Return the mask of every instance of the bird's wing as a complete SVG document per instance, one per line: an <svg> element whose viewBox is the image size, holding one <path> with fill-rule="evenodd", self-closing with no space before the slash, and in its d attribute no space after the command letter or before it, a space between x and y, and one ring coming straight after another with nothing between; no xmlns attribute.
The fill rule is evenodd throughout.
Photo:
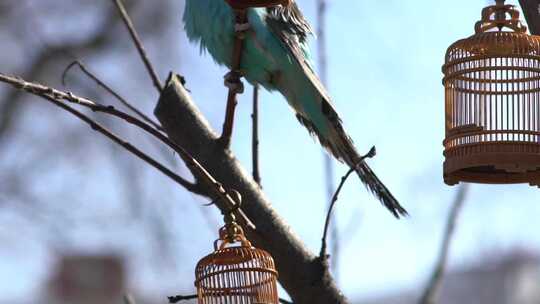
<svg viewBox="0 0 540 304"><path fill-rule="evenodd" d="M290 53L293 59L300 65L304 72L316 88L326 100L334 111L329 95L315 73L312 65L307 55L307 39L313 34L313 30L303 15L294 0L287 6L280 5L267 8L266 22L270 29L281 41Z"/></svg>
<svg viewBox="0 0 540 304"><path fill-rule="evenodd" d="M308 37L313 34L313 30L294 1L287 6L276 6L267 8L266 22L272 33L277 36L292 58L300 67L315 89L320 95L321 111L326 117L332 126L345 136L347 141L351 140L343 132L340 119L328 93L315 73L309 57L307 42ZM339 160L344 160L344 153L337 150L336 146L332 145L309 118L297 113L297 117L301 124L305 126L312 135L316 135L323 146L327 149Z"/></svg>
<svg viewBox="0 0 540 304"><path fill-rule="evenodd" d="M356 172L362 181L395 216L406 215L407 211L403 208L365 162L358 163L360 157L357 152L350 137L346 134L339 117L324 86L316 75L308 57L307 48L307 38L313 31L303 16L295 2L291 1L288 6L278 6L267 8L266 22L272 32L278 37L291 56L301 68L321 97L321 98L312 102L320 101L321 111L328 120L330 126L328 134L324 135L320 133L314 123L307 117L303 117L298 113L297 118L310 132L317 135L321 144L331 152L338 160L342 160L352 167L356 167Z"/></svg>

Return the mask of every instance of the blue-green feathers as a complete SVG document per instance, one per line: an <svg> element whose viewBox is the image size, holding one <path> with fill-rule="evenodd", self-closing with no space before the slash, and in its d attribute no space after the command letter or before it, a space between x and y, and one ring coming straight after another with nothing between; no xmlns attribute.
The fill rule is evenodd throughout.
<svg viewBox="0 0 540 304"><path fill-rule="evenodd" d="M311 28L293 0L289 7L277 6L269 8L256 8L248 9L248 20L250 28L244 41L241 65L241 70L245 78L252 84L256 83L260 84L270 91L277 90L285 97L301 124L307 128L311 134L316 136L324 147L339 160L355 168L362 181L396 217L407 213L371 170L365 162L358 164L360 157L355 149L351 140L344 130L340 119L328 94L313 70L307 41L312 32ZM234 42L234 20L233 11L224 0L187 0L183 18L188 38L200 45L202 51L207 50L217 63L230 68Z"/></svg>

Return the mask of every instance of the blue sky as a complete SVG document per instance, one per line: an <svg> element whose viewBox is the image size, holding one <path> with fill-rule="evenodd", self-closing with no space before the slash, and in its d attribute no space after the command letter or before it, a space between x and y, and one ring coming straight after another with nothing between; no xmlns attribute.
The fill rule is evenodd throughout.
<svg viewBox="0 0 540 304"><path fill-rule="evenodd" d="M446 49L452 42L473 34L475 22L479 20L481 9L489 2L484 0L430 1L328 1L328 39L329 91L349 133L360 151L366 151L374 144L379 154L369 164L411 214L411 218L397 221L367 192L355 176L350 179L341 194L336 213L339 231L351 233L341 236L342 247L339 268L339 284L350 298L370 297L407 288L414 288L424 283L435 260L449 207L457 188L445 186L442 179L444 124L444 100L441 69ZM261 99L261 170L264 189L276 208L312 251L318 252L327 202L324 184L322 150L299 124L281 96L262 92ZM500 186L472 185L457 231L451 254L451 265L457 266L520 247L540 250L540 235L538 189L524 185ZM226 92L222 84L222 76L227 70L216 66L208 55L200 56L198 46L188 45L183 32L177 44L182 45L180 72L186 75L188 86L201 109L216 129L220 130ZM194 202L204 201L176 189L174 194L187 203L182 207L172 207L167 211L178 212L178 220L187 222L201 230L197 237L184 234L183 239L188 246L177 245L183 258L176 266L189 277L198 257L208 252L213 238L212 230L201 227L209 225ZM249 171L251 162L250 113L251 109L250 94L244 94L240 99L232 149ZM301 0L299 4L310 21L315 22L314 2ZM132 284L150 286L156 277L134 278ZM175 56L169 50L148 49L153 56ZM80 248L108 247L97 239L96 243L79 244ZM29 286L29 276L23 276L19 292L12 290L15 295ZM345 167L336 163L336 182L346 171ZM29 262L23 267L29 274L41 268ZM47 255L38 251L34 261L46 261ZM214 221L219 222L218 211L207 211ZM3 265L10 264L8 253L0 256ZM152 183L170 182L163 178L152 176ZM7 269L13 273L21 269L20 263L15 266ZM111 245L119 250L125 245L120 241ZM183 279L186 290L192 288L188 278ZM160 66L162 74L167 73L171 66ZM114 70L108 77L115 78Z"/></svg>

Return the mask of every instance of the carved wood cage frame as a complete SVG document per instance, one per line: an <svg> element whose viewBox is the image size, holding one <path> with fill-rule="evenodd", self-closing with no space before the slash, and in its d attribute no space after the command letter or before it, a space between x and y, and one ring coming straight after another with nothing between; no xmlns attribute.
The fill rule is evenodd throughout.
<svg viewBox="0 0 540 304"><path fill-rule="evenodd" d="M529 183L536 186L540 185L540 37L526 34L527 28L520 23L518 11L511 5L504 5L504 1L497 1L497 5L486 7L482 13L482 20L476 24L476 34L468 38L457 41L448 48L444 68L445 103L444 182L453 186L461 181L483 183Z"/></svg>
<svg viewBox="0 0 540 304"><path fill-rule="evenodd" d="M235 231L232 238L226 235L231 235L230 231L231 227L223 227L220 231L220 239L215 242L215 251L199 261L196 267L196 284L199 304L279 304L279 299L277 289L277 274L273 259L269 253L263 250L253 247L245 237L240 227L236 225L232 227ZM235 242L239 242L240 246L228 247Z"/></svg>

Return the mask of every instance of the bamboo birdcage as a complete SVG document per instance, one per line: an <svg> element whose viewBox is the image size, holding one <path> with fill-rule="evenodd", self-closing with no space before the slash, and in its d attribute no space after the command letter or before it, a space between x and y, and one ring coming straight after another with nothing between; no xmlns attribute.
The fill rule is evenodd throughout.
<svg viewBox="0 0 540 304"><path fill-rule="evenodd" d="M220 230L220 239L214 243L215 251L199 261L196 267L196 284L199 304L278 304L277 282L277 274L273 259L266 251L253 247L245 237L241 227L234 223L230 223Z"/></svg>
<svg viewBox="0 0 540 304"><path fill-rule="evenodd" d="M444 142L444 182L452 186L462 181L468 182L504 184L509 183L527 183L538 186L540 182L540 36L527 35L527 28L519 21L519 13L513 5L504 5L504 0L498 0L496 5L487 7L482 12L482 20L477 23L475 35L456 42L450 46L446 54L446 61L443 67L445 92L445 126L446 134Z"/></svg>

